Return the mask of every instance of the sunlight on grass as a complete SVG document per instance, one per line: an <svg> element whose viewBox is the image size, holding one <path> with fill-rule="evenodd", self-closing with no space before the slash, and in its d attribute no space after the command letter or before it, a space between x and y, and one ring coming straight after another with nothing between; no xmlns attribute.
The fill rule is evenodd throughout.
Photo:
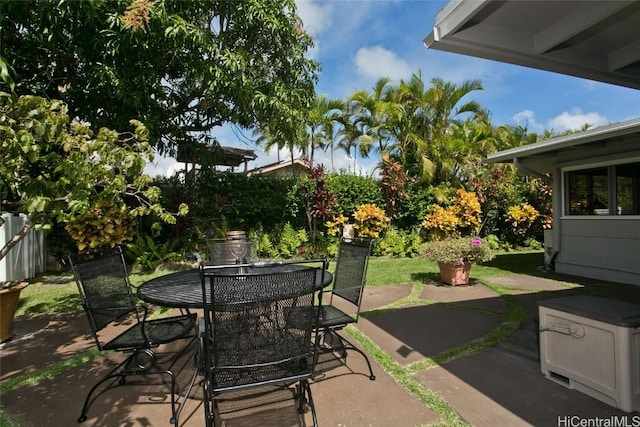
<svg viewBox="0 0 640 427"><path fill-rule="evenodd" d="M32 281L21 293L16 315L33 314L55 312L66 312L81 311L82 307L80 303L77 286L70 273L56 275L49 275ZM130 273L129 279L134 289L143 283L152 278L167 274L172 270L158 270L150 272L140 272Z"/></svg>
<svg viewBox="0 0 640 427"><path fill-rule="evenodd" d="M404 283L423 283L433 280L438 280L439 274L439 268L435 262L420 258L371 258L368 265L367 280L367 286L380 286ZM504 276L512 274L534 274L539 267L544 266L544 254L540 251L532 251L528 252L511 252L499 253L494 260L481 264L472 265L471 276L478 279L493 276Z"/></svg>

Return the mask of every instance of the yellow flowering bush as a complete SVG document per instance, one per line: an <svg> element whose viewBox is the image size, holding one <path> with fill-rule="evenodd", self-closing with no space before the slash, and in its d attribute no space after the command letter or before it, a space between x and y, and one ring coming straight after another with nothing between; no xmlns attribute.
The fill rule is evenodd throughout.
<svg viewBox="0 0 640 427"><path fill-rule="evenodd" d="M522 203L522 204L509 207L507 210L507 220L510 224L514 233L519 236L524 236L532 224L540 215L538 211L534 207L527 203Z"/></svg>
<svg viewBox="0 0 640 427"><path fill-rule="evenodd" d="M359 206L353 215L355 221L354 228L355 228L357 237L368 237L375 238L379 237L380 233L386 229L390 222L390 218L386 216L384 210L372 204L364 204Z"/></svg>
<svg viewBox="0 0 640 427"><path fill-rule="evenodd" d="M422 222L422 226L429 232L429 236L431 240L439 240L449 237L455 237L465 234L476 232L481 223L481 208L479 200L474 192L470 192L460 189L456 193L451 205L446 209L438 205L433 206Z"/></svg>
<svg viewBox="0 0 640 427"><path fill-rule="evenodd" d="M445 209L438 205L436 205L426 217L422 222L422 226L428 230L433 240L439 240L444 237L454 235L459 224L459 219L451 209Z"/></svg>
<svg viewBox="0 0 640 427"><path fill-rule="evenodd" d="M331 221L327 221L325 224L327 228L327 233L332 236L339 236L342 232L344 225L348 223L349 218L342 215L336 217Z"/></svg>
<svg viewBox="0 0 640 427"><path fill-rule="evenodd" d="M450 208L459 220L459 228L475 228L479 226L481 221L481 206L479 200L474 192L468 192L460 188L456 193L453 206Z"/></svg>

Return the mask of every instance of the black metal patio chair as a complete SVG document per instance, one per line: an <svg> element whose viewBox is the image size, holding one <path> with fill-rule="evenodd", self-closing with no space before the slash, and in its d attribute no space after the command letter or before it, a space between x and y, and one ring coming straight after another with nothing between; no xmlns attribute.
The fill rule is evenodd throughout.
<svg viewBox="0 0 640 427"><path fill-rule="evenodd" d="M171 381L171 402L172 414L170 422L177 424L175 408L176 383L174 374L171 370L175 362L189 346L184 346L170 358L168 367L163 367L158 364L156 354L153 349L180 339L195 338L194 330L196 315L192 314L154 319L147 319L148 310L146 306L136 304L132 293L127 270L121 248L117 246L113 254L87 261L75 262L67 255L62 262L71 267L77 285L82 305L85 310L96 345L100 351L117 351L128 353L128 357L94 385L86 396L78 421L80 423L86 421L92 395L100 385L111 379L120 378L119 385L125 384L128 376L153 374L168 375Z"/></svg>
<svg viewBox="0 0 640 427"><path fill-rule="evenodd" d="M363 290L365 285L368 262L374 241L373 239L354 238L348 239L343 238L340 242L336 266L333 276L333 285L331 289L320 294L321 300L329 294L328 305L321 301L318 332L316 336L318 352L315 354L314 365L316 365L320 353L329 353L338 352L346 364L347 350L354 350L361 354L365 359L368 366L371 380L376 380L371 364L367 355L343 336L340 331L349 324L354 324L358 322L362 300ZM346 311L340 308L336 304L341 305Z"/></svg>
<svg viewBox="0 0 640 427"><path fill-rule="evenodd" d="M263 273L261 268L253 266L250 274L242 274L239 266L237 275L221 274L217 272L218 266L201 266L204 308L204 317L199 326L199 356L203 378L204 406L207 426L217 425L223 415L229 415L229 404L243 404L258 396L259 404L254 405L254 409L263 414L268 412L266 408L274 405L282 411L283 401L297 401L297 417L303 426L302 414L309 408L313 418L313 426L317 425L315 409L308 381L313 375L313 333L317 326L318 312L314 295L318 283L317 274L323 275L326 264L322 262L322 266L270 273L266 263ZM288 397L282 398L283 390Z"/></svg>

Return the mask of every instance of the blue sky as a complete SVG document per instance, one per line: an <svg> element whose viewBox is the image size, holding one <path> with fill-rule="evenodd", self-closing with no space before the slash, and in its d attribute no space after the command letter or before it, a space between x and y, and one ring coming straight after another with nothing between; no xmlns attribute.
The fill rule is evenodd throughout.
<svg viewBox="0 0 640 427"><path fill-rule="evenodd" d="M297 0L298 10L307 32L314 37L316 47L307 54L322 65L316 92L332 98L345 98L357 90L370 90L378 79L385 76L391 78L394 85L420 71L426 84L434 77L460 84L466 80L480 79L484 89L470 94L464 101L475 100L490 112L493 124L526 125L531 131L579 129L585 122L597 126L640 117L640 91L543 71L450 53L426 49L421 42L432 31L437 13L446 5L447 1L424 0ZM265 153L243 140L228 128L222 128L214 134L223 145L256 149L257 160L249 164L249 169L278 161L278 152ZM173 159L156 158L155 165L148 165L147 172L153 175L170 173L178 165ZM371 174L378 159L357 159L356 173ZM334 154L334 168L353 168L354 162L342 151ZM331 163L328 153L320 153L318 161L329 167ZM280 159L288 159L289 153L281 152Z"/></svg>

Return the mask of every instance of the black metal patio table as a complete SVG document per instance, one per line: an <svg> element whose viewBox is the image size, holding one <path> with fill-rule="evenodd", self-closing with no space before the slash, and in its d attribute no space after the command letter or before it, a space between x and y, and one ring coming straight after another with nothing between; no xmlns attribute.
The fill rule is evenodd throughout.
<svg viewBox="0 0 640 427"><path fill-rule="evenodd" d="M142 284L137 291L139 298L146 302L162 306L184 309L194 309L203 308L203 295L199 268L175 272L154 278ZM310 267L291 263L277 263L271 264L255 263L250 265L222 267L216 270L215 274L232 276L258 274L284 273L308 268ZM332 274L325 270L318 269L316 277L316 289L320 290L331 283L333 278Z"/></svg>
<svg viewBox="0 0 640 427"><path fill-rule="evenodd" d="M137 291L139 298L148 303L185 310L204 308L202 282L200 269L191 269L176 272L154 278L147 281L140 286ZM311 268L307 265L283 262L270 263L266 262L258 262L253 264L235 265L220 267L210 271L217 275L236 276L241 281L243 276L265 274L281 274ZM191 380L184 394L184 398L176 412L175 419L176 424L188 397L199 398L203 396L191 396L191 391L197 376L200 372L199 362L195 362ZM333 277L331 273L320 268L316 272L315 286L318 291L332 283ZM208 304L212 292L205 292ZM209 286L209 283L205 282L205 286Z"/></svg>

